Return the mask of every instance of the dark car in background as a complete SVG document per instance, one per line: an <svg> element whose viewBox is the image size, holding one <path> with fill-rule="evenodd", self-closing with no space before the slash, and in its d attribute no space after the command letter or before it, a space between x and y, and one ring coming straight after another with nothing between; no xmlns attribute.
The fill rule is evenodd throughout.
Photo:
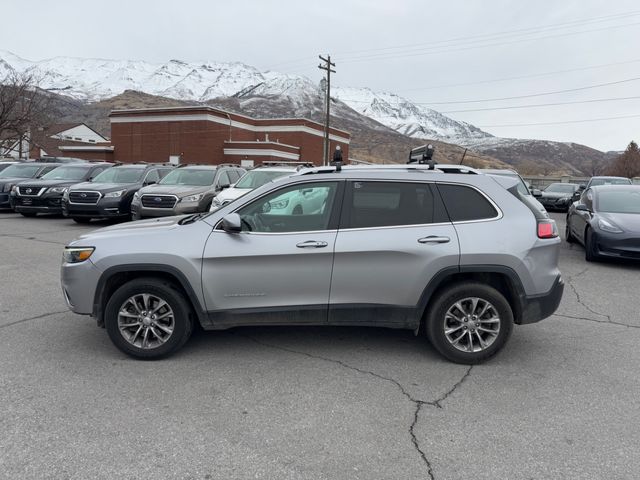
<svg viewBox="0 0 640 480"><path fill-rule="evenodd" d="M78 163L59 166L43 176L39 179L20 182L12 188L10 199L12 207L15 211L27 217L35 217L38 213L57 214L62 214L62 206L61 201L63 195L71 185L88 181L113 165L112 163Z"/></svg>
<svg viewBox="0 0 640 480"><path fill-rule="evenodd" d="M130 164L126 165L117 165L102 172L89 182L85 182L70 186L62 198L62 210L64 215L70 217L77 223L87 223L94 219L116 218L127 219L131 218L131 204L134 194L143 187L157 183L167 174L173 170L172 166L148 164Z"/></svg>
<svg viewBox="0 0 640 480"><path fill-rule="evenodd" d="M574 193L573 200L574 202L578 200L584 191L585 190L593 186L608 185L631 185L632 181L628 178L624 177L612 176L593 176L586 185L584 184L580 184L578 190Z"/></svg>
<svg viewBox="0 0 640 480"><path fill-rule="evenodd" d="M16 184L32 178L38 178L61 165L59 164L32 162L18 162L14 163L9 163L7 167L0 171L0 210L11 209L10 196L11 190Z"/></svg>
<svg viewBox="0 0 640 480"><path fill-rule="evenodd" d="M640 185L604 185L587 188L578 202L572 204L568 212L566 222L566 240L570 243L578 242L585 246L585 257L587 261L594 261L602 257L632 259L640 260Z"/></svg>
<svg viewBox="0 0 640 480"><path fill-rule="evenodd" d="M578 190L579 186L577 184L567 183L552 183L542 191L542 195L537 200L544 206L547 211L553 210L562 211L567 211L569 207L573 202L574 193Z"/></svg>
<svg viewBox="0 0 640 480"><path fill-rule="evenodd" d="M142 188L135 195L131 206L132 216L135 219L150 217L171 216L191 213L208 212L214 196L237 181L247 171L232 163L220 165L187 165L178 167L161 180L158 184Z"/></svg>

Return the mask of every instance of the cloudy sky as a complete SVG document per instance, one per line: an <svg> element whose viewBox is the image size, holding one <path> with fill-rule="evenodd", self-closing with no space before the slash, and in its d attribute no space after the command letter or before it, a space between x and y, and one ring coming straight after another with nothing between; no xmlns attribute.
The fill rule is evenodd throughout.
<svg viewBox="0 0 640 480"><path fill-rule="evenodd" d="M393 92L501 136L580 142L604 150L622 150L632 138L640 142L640 4L632 0L588 0L484 1L351 0L312 2L296 0L269 1L157 0L111 0L107 2L24 0L3 0L0 47L32 61L58 56L95 57L163 62L173 58L188 61L241 61L256 67L303 75L319 81L318 53L330 53L338 66L333 82L342 86L366 86L373 89Z"/></svg>

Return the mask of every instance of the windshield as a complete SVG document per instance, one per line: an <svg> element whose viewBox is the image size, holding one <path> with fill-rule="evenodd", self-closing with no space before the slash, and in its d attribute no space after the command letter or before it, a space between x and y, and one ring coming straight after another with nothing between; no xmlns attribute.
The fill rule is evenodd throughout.
<svg viewBox="0 0 640 480"><path fill-rule="evenodd" d="M590 186L609 185L631 185L631 179L621 178L598 178L596 179L592 179Z"/></svg>
<svg viewBox="0 0 640 480"><path fill-rule="evenodd" d="M623 213L640 214L640 190L623 190L615 191L604 191L598 192L597 201L597 211L608 213Z"/></svg>
<svg viewBox="0 0 640 480"><path fill-rule="evenodd" d="M82 180L85 176L88 170L86 168L82 168L66 166L62 166L56 168L50 172L41 177L42 179L47 180Z"/></svg>
<svg viewBox="0 0 640 480"><path fill-rule="evenodd" d="M40 165L23 165L12 165L4 169L0 174L0 178L9 178L13 177L18 178L30 178L34 177L41 167Z"/></svg>
<svg viewBox="0 0 640 480"><path fill-rule="evenodd" d="M202 186L208 186L213 184L215 174L215 170L180 169L176 169L164 177L159 183L162 185L179 185Z"/></svg>
<svg viewBox="0 0 640 480"><path fill-rule="evenodd" d="M576 185L565 183L555 183L548 186L544 191L554 193L573 193L576 189Z"/></svg>
<svg viewBox="0 0 640 480"><path fill-rule="evenodd" d="M92 183L135 183L139 182L146 169L144 168L109 168L95 177Z"/></svg>
<svg viewBox="0 0 640 480"><path fill-rule="evenodd" d="M255 189L273 180L284 176L289 175L294 172L255 170L246 173L236 184L234 188L249 189Z"/></svg>

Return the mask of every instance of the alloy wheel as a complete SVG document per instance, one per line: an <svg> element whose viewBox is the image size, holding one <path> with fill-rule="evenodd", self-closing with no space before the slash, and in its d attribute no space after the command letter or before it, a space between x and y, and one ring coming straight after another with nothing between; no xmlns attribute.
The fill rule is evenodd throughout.
<svg viewBox="0 0 640 480"><path fill-rule="evenodd" d="M501 320L496 308L489 302L479 297L469 297L457 301L448 309L445 315L444 328L445 337L450 344L458 350L469 353L480 352L490 347L498 337Z"/></svg>
<svg viewBox="0 0 640 480"><path fill-rule="evenodd" d="M130 345L146 350L156 348L167 342L172 335L175 327L175 319L173 310L166 301L155 295L147 293L139 293L128 298L119 308L117 321L120 334Z"/></svg>

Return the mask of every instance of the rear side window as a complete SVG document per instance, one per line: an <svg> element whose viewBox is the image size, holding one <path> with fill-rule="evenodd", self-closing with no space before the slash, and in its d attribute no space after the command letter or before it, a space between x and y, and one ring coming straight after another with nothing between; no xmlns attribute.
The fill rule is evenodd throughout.
<svg viewBox="0 0 640 480"><path fill-rule="evenodd" d="M364 228L405 225L416 225L433 223L434 217L434 198L430 187L428 183L377 182L356 181L351 183L350 193L347 197L342 224L344 228Z"/></svg>
<svg viewBox="0 0 640 480"><path fill-rule="evenodd" d="M442 197L452 222L479 220L495 218L499 214L493 206L484 196L476 190L468 186L448 184L438 184L437 187Z"/></svg>

